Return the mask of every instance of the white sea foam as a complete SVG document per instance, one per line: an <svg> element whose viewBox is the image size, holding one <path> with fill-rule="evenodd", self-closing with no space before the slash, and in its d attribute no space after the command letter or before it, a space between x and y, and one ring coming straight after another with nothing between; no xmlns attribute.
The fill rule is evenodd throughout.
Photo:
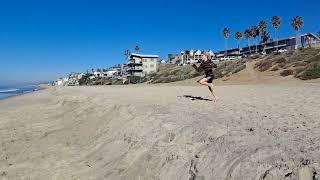
<svg viewBox="0 0 320 180"><path fill-rule="evenodd" d="M0 89L0 93L13 93L21 90L18 90L20 89L15 88L11 88L7 89Z"/></svg>

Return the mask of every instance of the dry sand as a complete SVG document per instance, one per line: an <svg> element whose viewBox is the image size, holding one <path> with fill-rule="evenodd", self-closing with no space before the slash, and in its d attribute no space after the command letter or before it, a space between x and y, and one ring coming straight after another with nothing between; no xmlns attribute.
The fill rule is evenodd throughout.
<svg viewBox="0 0 320 180"><path fill-rule="evenodd" d="M218 85L216 90L221 100L215 104L211 101L201 100L183 97L183 95L199 96L210 99L209 91L204 87L198 86L167 85L149 86L145 85L135 86L75 87L53 87L37 92L0 101L0 179L30 179L34 180L55 179L109 179L114 180L121 179L138 180L146 179L179 180L183 179L198 180L238 180L273 179L296 179L310 176L314 171L317 178L320 173L320 82L308 83L300 81L287 81L270 84L240 85Z"/></svg>

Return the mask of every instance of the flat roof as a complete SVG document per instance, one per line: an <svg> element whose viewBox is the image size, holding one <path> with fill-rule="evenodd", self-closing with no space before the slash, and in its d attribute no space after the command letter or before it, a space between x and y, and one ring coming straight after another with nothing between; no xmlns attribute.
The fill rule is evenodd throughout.
<svg viewBox="0 0 320 180"><path fill-rule="evenodd" d="M131 52L130 57L134 57L149 58L159 58L159 56L157 55L152 55L148 54L150 55L144 54L140 54L132 53Z"/></svg>

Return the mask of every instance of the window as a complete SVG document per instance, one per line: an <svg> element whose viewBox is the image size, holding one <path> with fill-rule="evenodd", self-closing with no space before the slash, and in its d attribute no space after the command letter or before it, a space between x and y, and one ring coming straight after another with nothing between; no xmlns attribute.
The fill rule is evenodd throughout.
<svg viewBox="0 0 320 180"><path fill-rule="evenodd" d="M154 67L153 63L151 66L150 64L150 68L154 68Z"/></svg>

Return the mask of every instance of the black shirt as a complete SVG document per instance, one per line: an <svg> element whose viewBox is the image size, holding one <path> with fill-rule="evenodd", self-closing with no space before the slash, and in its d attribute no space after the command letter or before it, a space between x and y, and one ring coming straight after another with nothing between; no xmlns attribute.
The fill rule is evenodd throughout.
<svg viewBox="0 0 320 180"><path fill-rule="evenodd" d="M210 60L206 60L208 61L202 61L199 67L197 67L194 63L193 66L197 71L203 70L206 76L213 76L213 71L212 69L217 67L217 65Z"/></svg>

